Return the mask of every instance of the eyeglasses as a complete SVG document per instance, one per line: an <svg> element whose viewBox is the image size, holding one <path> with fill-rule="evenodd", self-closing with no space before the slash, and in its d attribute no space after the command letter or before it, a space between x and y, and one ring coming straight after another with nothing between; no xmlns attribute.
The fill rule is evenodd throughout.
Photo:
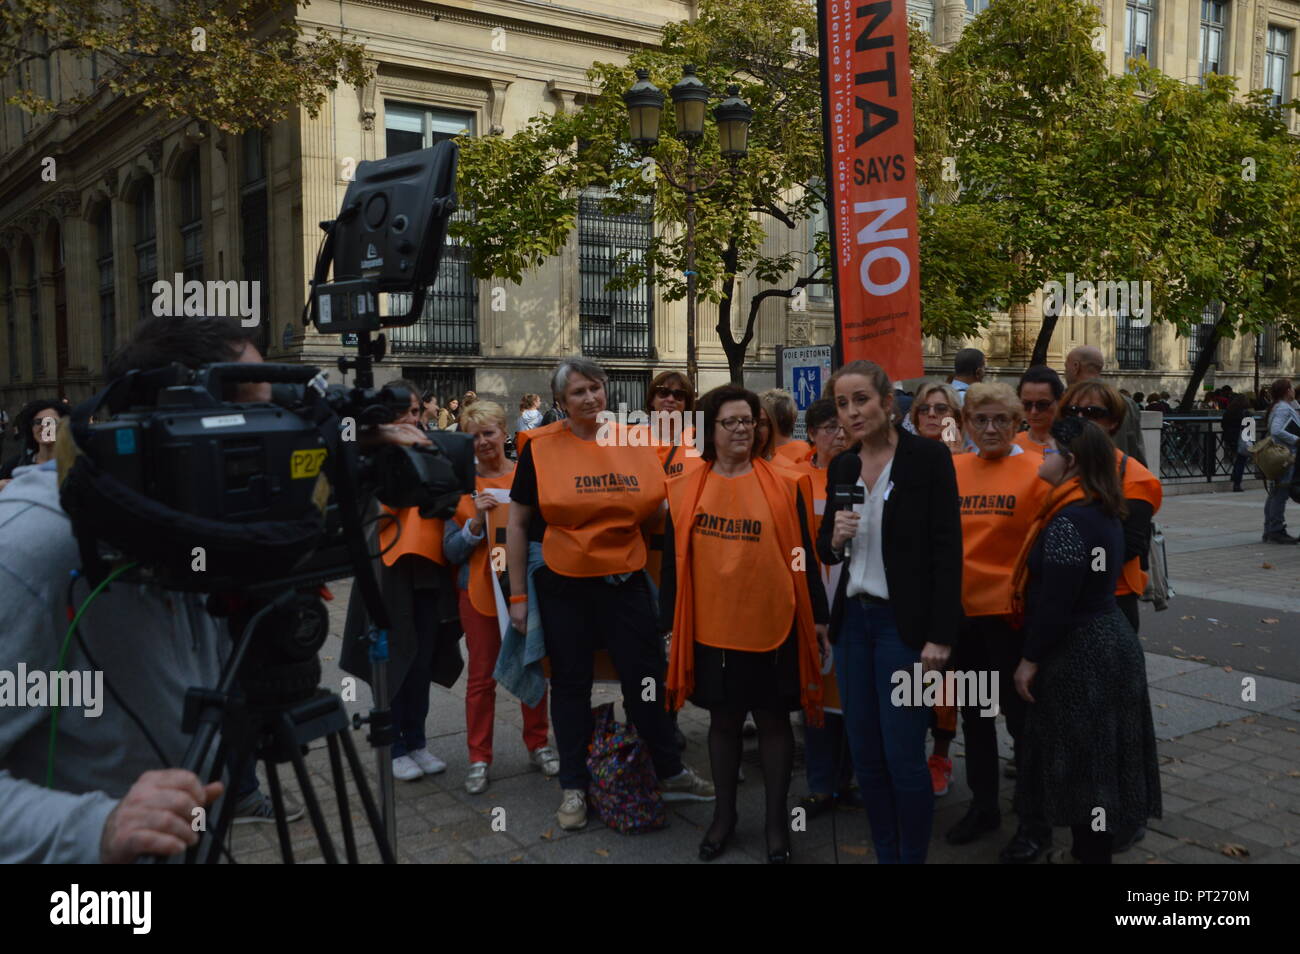
<svg viewBox="0 0 1300 954"><path fill-rule="evenodd" d="M829 424L820 425L809 429L810 434L820 432L827 434L833 434L843 432L843 427L837 423L833 424Z"/></svg>
<svg viewBox="0 0 1300 954"><path fill-rule="evenodd" d="M1035 412L1044 413L1051 409L1056 402L1054 400L1040 399L1033 401L1022 401L1023 407L1026 413Z"/></svg>
<svg viewBox="0 0 1300 954"><path fill-rule="evenodd" d="M1000 414L992 417L985 415L974 415L972 420L977 430L986 430L990 424L999 430L1008 429L1012 424L1011 416Z"/></svg>
<svg viewBox="0 0 1300 954"><path fill-rule="evenodd" d="M654 390L654 395L659 398L664 399L670 396L680 402L685 403L690 396L688 391L684 389L673 389L663 386L657 386Z"/></svg>
<svg viewBox="0 0 1300 954"><path fill-rule="evenodd" d="M729 432L734 432L740 428L749 429L756 427L756 421L752 418L747 417L745 418L732 418L722 419L716 422Z"/></svg>
<svg viewBox="0 0 1300 954"><path fill-rule="evenodd" d="M1103 406L1091 405L1087 406L1072 405L1062 408L1062 415L1068 417L1080 416L1093 421L1105 419L1111 417L1109 409Z"/></svg>
<svg viewBox="0 0 1300 954"><path fill-rule="evenodd" d="M950 405L943 403L937 403L933 404L925 404L917 405L916 410L917 416L933 413L940 416L945 415L950 413L951 409Z"/></svg>

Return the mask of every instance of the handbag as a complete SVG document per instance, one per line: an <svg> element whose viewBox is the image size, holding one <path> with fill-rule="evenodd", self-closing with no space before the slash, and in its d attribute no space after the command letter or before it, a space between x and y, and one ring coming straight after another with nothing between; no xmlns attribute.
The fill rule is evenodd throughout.
<svg viewBox="0 0 1300 954"><path fill-rule="evenodd" d="M1295 458L1290 449L1270 436L1256 442L1252 451L1252 457L1256 466L1266 479L1277 481L1292 464Z"/></svg>
<svg viewBox="0 0 1300 954"><path fill-rule="evenodd" d="M1141 598L1144 602L1150 602L1156 611L1162 611L1168 608L1168 601L1176 595L1169 582L1165 537L1157 524L1153 521L1151 527L1151 535L1148 556L1148 580L1146 589Z"/></svg>
<svg viewBox="0 0 1300 954"><path fill-rule="evenodd" d="M589 804L607 826L626 835L659 830L667 824L667 812L658 787L658 779L647 749L633 727L614 721L613 703L606 703L592 709L595 724L587 762L590 775Z"/></svg>

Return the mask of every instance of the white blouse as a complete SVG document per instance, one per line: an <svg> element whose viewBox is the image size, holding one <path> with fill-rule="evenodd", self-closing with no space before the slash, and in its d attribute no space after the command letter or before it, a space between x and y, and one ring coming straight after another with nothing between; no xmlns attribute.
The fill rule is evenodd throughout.
<svg viewBox="0 0 1300 954"><path fill-rule="evenodd" d="M882 469L871 491L867 491L864 481L860 476L856 484L864 488L865 503L852 509L861 515L856 534L850 542L849 575L846 591L848 597L864 594L881 599L890 599L883 558L883 506L893 488L891 477L893 458Z"/></svg>

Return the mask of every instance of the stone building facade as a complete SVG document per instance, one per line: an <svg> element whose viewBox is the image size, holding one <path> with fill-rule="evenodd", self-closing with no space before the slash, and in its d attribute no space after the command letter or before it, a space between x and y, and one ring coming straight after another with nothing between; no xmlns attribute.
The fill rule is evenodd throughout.
<svg viewBox="0 0 1300 954"><path fill-rule="evenodd" d="M562 6L525 0L345 0L337 5L299 8L304 28L345 29L364 44L378 71L371 85L334 90L316 119L300 112L266 130L235 137L197 122L139 114L109 91L92 65L55 56L48 67L4 79L6 93L21 82L60 99L75 91L94 91L88 102L36 118L8 106L0 119L0 406L12 413L27 399L55 394L81 399L101 384L105 359L151 309L156 279L259 281L260 343L269 359L312 363L330 369L347 348L303 326L302 308L320 238L319 221L334 217L357 162L428 145L453 134L510 134L539 112L578 109L589 88L584 73L594 61L622 62L633 48L656 43L664 22L691 18L696 4L682 0L583 0ZM420 325L389 332L389 357L376 371L380 382L404 373L447 397L469 388L514 408L524 392L547 393L547 374L560 356L583 352L599 359L612 373L615 396L638 404L650 377L660 369L685 367L685 306L661 301L652 286L613 294L603 288L618 253L643 246L654 225L648 216L608 217L590 200L567 247L516 285L470 279L463 250L451 245ZM1105 44L1113 69L1123 69L1125 52L1145 42L1147 54L1165 71L1195 79L1207 54L1215 67L1257 87L1281 75L1291 100L1300 4L1289 0L1104 0ZM1052 364L1079 342L1100 345L1123 385L1145 391L1185 380L1193 346L1158 324L1141 336L1111 320L1066 318L1052 340ZM830 343L834 323L825 285L801 303L779 297L764 302L747 366L748 384L772 384L777 346ZM946 374L955 350L971 342L985 348L995 374L1019 373L1037 332L1039 310L1030 307L998 317L980 342L926 340L926 369ZM987 0L908 0L908 9L945 46ZM726 358L712 331L717 311L702 302L699 319L701 389L727 380ZM1248 338L1222 345L1218 381L1237 385L1253 375L1256 342ZM1290 349L1267 340L1260 344L1262 379L1294 367ZM815 222L796 233L772 233L768 252L810 247ZM733 320L743 324L756 283L740 281Z"/></svg>

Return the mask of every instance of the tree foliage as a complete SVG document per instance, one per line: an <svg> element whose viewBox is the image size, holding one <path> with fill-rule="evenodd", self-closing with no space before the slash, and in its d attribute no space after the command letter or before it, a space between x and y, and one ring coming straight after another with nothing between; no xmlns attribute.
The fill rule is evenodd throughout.
<svg viewBox="0 0 1300 954"><path fill-rule="evenodd" d="M309 37L295 19L297 8L309 2L286 3L281 0L117 0L8 0L0 6L0 60L18 73L18 92L7 100L33 112L47 112L59 106L32 76L58 53L84 62L94 56L99 73L116 93L139 98L141 108L206 121L231 132L270 125L299 105L315 117L330 90L339 82L358 86L370 78L362 47L345 36L318 31ZM67 97L63 104L77 103L79 97Z"/></svg>

